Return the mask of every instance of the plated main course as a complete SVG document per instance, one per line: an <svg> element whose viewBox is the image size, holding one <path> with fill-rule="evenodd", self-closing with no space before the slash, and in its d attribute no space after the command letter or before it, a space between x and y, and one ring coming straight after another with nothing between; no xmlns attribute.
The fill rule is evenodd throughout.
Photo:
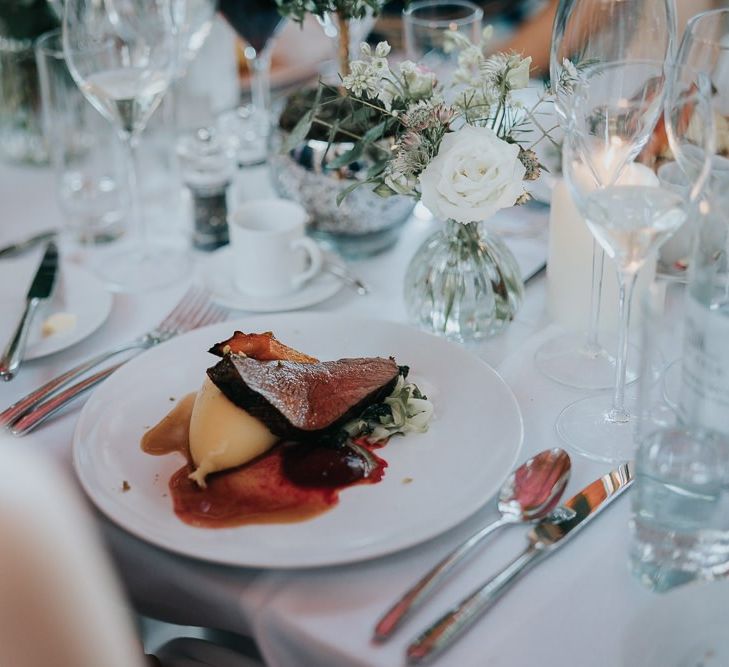
<svg viewBox="0 0 729 667"><path fill-rule="evenodd" d="M415 384L407 382L408 368L384 357L348 358L324 362L280 343L271 332L248 334L236 331L232 337L215 345L208 351L221 359L208 370L200 390L177 401L173 410L145 434L140 445L147 454L183 453L187 462L168 480L175 513L183 522L196 526L214 528L256 523L279 523L301 521L319 515L337 504L340 490L356 484L371 484L382 480L387 464L379 452L392 436L427 430L434 407Z"/></svg>

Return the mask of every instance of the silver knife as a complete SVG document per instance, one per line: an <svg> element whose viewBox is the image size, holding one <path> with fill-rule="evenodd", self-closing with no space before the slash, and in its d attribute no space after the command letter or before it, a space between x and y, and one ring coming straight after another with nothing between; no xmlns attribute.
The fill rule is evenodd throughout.
<svg viewBox="0 0 729 667"><path fill-rule="evenodd" d="M51 296L55 284L58 264L58 251L55 242L51 241L47 246L39 267L27 294L25 310L14 334L0 359L0 377L7 381L12 380L22 360L23 355L33 317L41 304Z"/></svg>
<svg viewBox="0 0 729 667"><path fill-rule="evenodd" d="M11 244L0 249L0 259L14 257L23 253L42 243L53 240L59 233L55 230L48 230L30 237L22 241Z"/></svg>
<svg viewBox="0 0 729 667"><path fill-rule="evenodd" d="M630 487L633 481L633 463L626 463L593 482L558 508L556 516L542 521L531 530L528 536L529 544L523 552L500 572L438 620L409 645L406 655L409 664L419 664L434 657L448 647L500 598L503 593L527 570L562 546L600 512Z"/></svg>

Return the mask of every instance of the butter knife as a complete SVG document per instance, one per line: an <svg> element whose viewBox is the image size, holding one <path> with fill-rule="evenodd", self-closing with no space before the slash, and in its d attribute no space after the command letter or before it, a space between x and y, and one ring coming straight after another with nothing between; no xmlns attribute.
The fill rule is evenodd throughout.
<svg viewBox="0 0 729 667"><path fill-rule="evenodd" d="M419 664L433 658L449 646L470 627L486 611L495 604L501 596L528 568L532 567L562 546L591 520L630 487L633 481L633 463L626 463L593 482L563 504L553 516L538 523L528 534L529 544L523 552L500 572L443 616L419 636L407 649L408 664Z"/></svg>
<svg viewBox="0 0 729 667"><path fill-rule="evenodd" d="M27 341L28 335L33 318L40 305L51 296L56 280L58 261L58 251L55 242L51 241L47 246L45 252L26 297L26 304L24 312L18 325L0 360L0 377L7 381L12 380L21 363Z"/></svg>
<svg viewBox="0 0 729 667"><path fill-rule="evenodd" d="M35 247L35 246L54 239L58 233L56 230L48 230L30 237L22 241L11 244L0 249L0 259L15 257Z"/></svg>

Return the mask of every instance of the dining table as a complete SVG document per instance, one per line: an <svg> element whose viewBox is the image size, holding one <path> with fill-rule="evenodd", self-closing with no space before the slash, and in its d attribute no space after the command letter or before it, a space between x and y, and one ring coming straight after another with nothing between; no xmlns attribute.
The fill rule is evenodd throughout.
<svg viewBox="0 0 729 667"><path fill-rule="evenodd" d="M136 538L97 512L98 524L134 608L145 615L171 623L213 628L252 638L270 667L398 667L405 664L405 646L435 619L498 571L526 546L527 526L509 527L493 537L388 641L379 645L372 640L373 625L386 609L424 573L471 533L498 517L494 497L459 524L430 540L384 556L343 565L298 569L231 567L177 555ZM456 643L432 663L445 666L542 667L641 665L640 652L651 633L651 612L661 598L645 589L628 569L630 494L625 494L574 539L526 575ZM522 307L502 334L467 348L476 363L488 363L501 375L515 395L524 422L519 462L546 448L563 446L553 426L560 409L584 393L556 383L538 372L533 357L540 344L560 331L546 313L547 275L542 274L527 283ZM13 381L0 384L0 407L4 407L75 364L150 329L174 306L192 282L199 281L206 254L192 250L195 271L182 283L138 294L114 294L112 311L106 322L84 341L45 358L27 362ZM337 294L305 312L371 319L372 327L382 320L408 324L402 288L406 266L419 245L439 224L417 208L393 247L374 257L348 261L349 268L370 287L365 297L344 286ZM13 166L0 164L0 246L63 224L50 168ZM499 212L495 220L525 273L547 259L549 205L539 202ZM72 440L83 398L22 439L25 445L55 460L73 477ZM572 454L572 472L565 499L610 470L611 466ZM260 196L269 186L266 167L241 171L234 188L235 199ZM191 224L185 219L163 219L152 225L156 232L186 241ZM244 328L250 312L230 311L231 328ZM84 263L87 251L67 248L65 261ZM492 424L482 423L480 447L489 448ZM28 253L26 262L38 262L39 253ZM167 217L179 217L173 206ZM439 495L436 485L428 493Z"/></svg>

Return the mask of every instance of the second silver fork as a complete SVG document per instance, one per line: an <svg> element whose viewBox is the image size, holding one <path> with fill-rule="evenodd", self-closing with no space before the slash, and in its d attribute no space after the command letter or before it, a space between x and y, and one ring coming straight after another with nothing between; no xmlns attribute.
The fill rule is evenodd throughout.
<svg viewBox="0 0 729 667"><path fill-rule="evenodd" d="M228 314L227 310L212 303L206 290L191 288L170 313L159 325L139 338L96 356L64 373L15 403L0 414L0 426L8 426L13 434L22 435L32 430L71 401L106 378L135 355L131 356L120 363L101 370L57 394L59 390L70 382L115 356L124 352L135 351L140 352L167 340L181 333L226 319Z"/></svg>

